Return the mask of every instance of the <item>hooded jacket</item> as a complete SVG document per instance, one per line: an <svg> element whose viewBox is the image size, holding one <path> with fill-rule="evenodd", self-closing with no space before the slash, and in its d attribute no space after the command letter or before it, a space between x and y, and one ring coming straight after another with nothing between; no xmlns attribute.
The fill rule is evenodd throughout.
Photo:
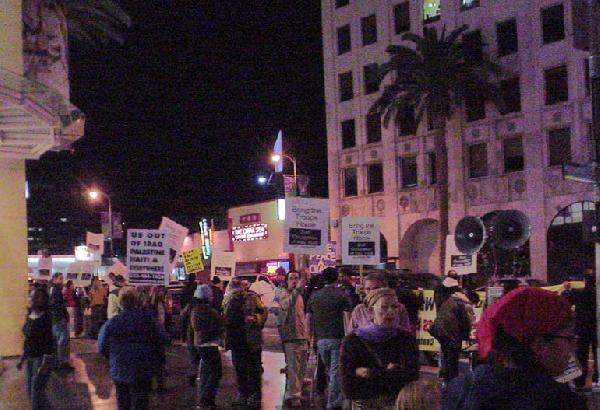
<svg viewBox="0 0 600 410"><path fill-rule="evenodd" d="M252 291L234 291L226 296L223 303L226 334L225 344L227 350L234 349L249 349L254 351L262 348L262 329L267 319L268 311L262 302L259 295ZM247 322L245 317L254 317L254 322Z"/></svg>

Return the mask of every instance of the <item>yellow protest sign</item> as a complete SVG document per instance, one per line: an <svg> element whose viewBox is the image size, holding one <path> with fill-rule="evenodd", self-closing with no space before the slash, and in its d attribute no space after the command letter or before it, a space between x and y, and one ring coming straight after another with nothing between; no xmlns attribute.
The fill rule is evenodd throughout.
<svg viewBox="0 0 600 410"><path fill-rule="evenodd" d="M204 266L202 258L202 253L200 249L195 248L188 251L182 253L182 257L186 272L187 274L199 272L204 270Z"/></svg>

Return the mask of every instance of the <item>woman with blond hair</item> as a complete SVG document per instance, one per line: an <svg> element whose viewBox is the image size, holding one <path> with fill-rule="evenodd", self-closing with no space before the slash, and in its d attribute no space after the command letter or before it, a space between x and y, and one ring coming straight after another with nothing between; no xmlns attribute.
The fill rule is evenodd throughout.
<svg viewBox="0 0 600 410"><path fill-rule="evenodd" d="M394 409L396 398L400 390L408 383L418 380L419 376L418 350L415 336L396 326L400 308L400 304L395 292L388 288L380 288L369 293L364 301L367 307L373 310L373 322L357 329L345 337L341 350L341 361L342 389L346 398L352 401L352 409Z"/></svg>

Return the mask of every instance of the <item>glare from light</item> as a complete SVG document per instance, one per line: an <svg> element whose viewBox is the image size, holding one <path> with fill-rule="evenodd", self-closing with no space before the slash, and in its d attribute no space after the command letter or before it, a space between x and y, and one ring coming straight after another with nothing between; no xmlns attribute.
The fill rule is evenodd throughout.
<svg viewBox="0 0 600 410"><path fill-rule="evenodd" d="M263 185L265 185L267 182L267 178L264 176L259 176L257 179L258 184Z"/></svg>
<svg viewBox="0 0 600 410"><path fill-rule="evenodd" d="M94 190L90 190L88 194L91 199L94 200L98 199L99 195L100 195L98 191Z"/></svg>
<svg viewBox="0 0 600 410"><path fill-rule="evenodd" d="M271 157L272 162L275 163L279 163L277 162L281 161L281 155L277 154L273 154Z"/></svg>

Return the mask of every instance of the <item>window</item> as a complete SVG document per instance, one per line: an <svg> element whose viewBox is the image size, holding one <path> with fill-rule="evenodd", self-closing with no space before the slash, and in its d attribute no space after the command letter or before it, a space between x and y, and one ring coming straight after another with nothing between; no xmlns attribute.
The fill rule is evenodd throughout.
<svg viewBox="0 0 600 410"><path fill-rule="evenodd" d="M506 21L502 22L496 24L496 30L497 38L498 52L500 56L504 56L512 54L518 52L518 42L517 25L515 19L511 19Z"/></svg>
<svg viewBox="0 0 600 410"><path fill-rule="evenodd" d="M358 194L357 183L357 172L356 168L345 168L343 173L344 179L344 197L355 196Z"/></svg>
<svg viewBox="0 0 600 410"><path fill-rule="evenodd" d="M590 81L590 72L589 61L586 57L583 62L584 66L584 71L585 91L585 95L588 96L590 95L591 86Z"/></svg>
<svg viewBox="0 0 600 410"><path fill-rule="evenodd" d="M339 74L340 100L341 102L353 99L353 89L352 72L347 72L345 73Z"/></svg>
<svg viewBox="0 0 600 410"><path fill-rule="evenodd" d="M564 25L564 8L562 4L560 4L541 10L542 24L542 28L543 44L547 44L564 39L565 34Z"/></svg>
<svg viewBox="0 0 600 410"><path fill-rule="evenodd" d="M423 18L425 23L427 23L439 20L441 16L440 5L440 0L424 0L423 5Z"/></svg>
<svg viewBox="0 0 600 410"><path fill-rule="evenodd" d="M348 5L349 4L349 0L336 0L335 4L336 8L340 8Z"/></svg>
<svg viewBox="0 0 600 410"><path fill-rule="evenodd" d="M471 8L478 7L479 5L479 0L461 0L461 8L462 10L466 10Z"/></svg>
<svg viewBox="0 0 600 410"><path fill-rule="evenodd" d="M356 145L355 130L355 123L354 118L350 120L346 120L341 123L342 135L342 149L351 148Z"/></svg>
<svg viewBox="0 0 600 410"><path fill-rule="evenodd" d="M351 50L351 36L350 25L346 25L337 29L338 54L341 55Z"/></svg>
<svg viewBox="0 0 600 410"><path fill-rule="evenodd" d="M522 137L514 137L503 140L503 144L504 166L504 172L507 173L518 171L522 171L524 168L524 158L522 142Z"/></svg>
<svg viewBox="0 0 600 410"><path fill-rule="evenodd" d="M368 164L368 192L370 193L383 192L383 167L381 163L374 164Z"/></svg>
<svg viewBox="0 0 600 410"><path fill-rule="evenodd" d="M401 187L404 188L417 187L417 160L416 156L400 157L399 160L400 164L401 180Z"/></svg>
<svg viewBox="0 0 600 410"><path fill-rule="evenodd" d="M487 159L487 144L483 143L478 144L470 145L468 149L469 163L469 178L476 178L480 177L487 176L488 172Z"/></svg>
<svg viewBox="0 0 600 410"><path fill-rule="evenodd" d="M547 70L546 70L544 74L545 81L546 105L550 105L565 101L568 101L568 78L566 66L562 66Z"/></svg>
<svg viewBox="0 0 600 410"><path fill-rule="evenodd" d="M397 4L394 8L394 20L395 34L400 34L407 31L410 31L410 11L409 2L405 0L405 2Z"/></svg>
<svg viewBox="0 0 600 410"><path fill-rule="evenodd" d="M482 97L476 93L473 93L465 98L465 109L467 123L468 122L476 121L485 118L485 103Z"/></svg>
<svg viewBox="0 0 600 410"><path fill-rule="evenodd" d="M508 79L500 82L500 92L503 103L502 114L506 114L521 111L521 105L520 86L519 77Z"/></svg>
<svg viewBox="0 0 600 410"><path fill-rule="evenodd" d="M427 154L428 162L428 182L431 186L432 185L436 184L437 180L437 167L436 156L435 152L431 152Z"/></svg>
<svg viewBox="0 0 600 410"><path fill-rule="evenodd" d="M571 161L571 143L570 128L563 128L549 131L548 137L549 153L549 166L560 165Z"/></svg>
<svg viewBox="0 0 600 410"><path fill-rule="evenodd" d="M361 18L362 37L362 41L363 47L377 42L377 32L376 15L369 15L371 16Z"/></svg>
<svg viewBox="0 0 600 410"><path fill-rule="evenodd" d="M412 107L407 107L402 111L398 110L396 119L397 123L398 132L398 136L402 136L411 135L415 134L416 130L416 124L414 108Z"/></svg>
<svg viewBox="0 0 600 410"><path fill-rule="evenodd" d="M482 52L483 44L481 32L478 30L467 33L463 37L463 42L465 46L465 57L470 60L475 61L482 61Z"/></svg>
<svg viewBox="0 0 600 410"><path fill-rule="evenodd" d="M376 113L367 115L366 122L367 139L367 143L373 143L381 141L381 119L379 113Z"/></svg>
<svg viewBox="0 0 600 410"><path fill-rule="evenodd" d="M373 63L363 67L364 82L365 90L365 94L370 94L379 91L378 67L377 63Z"/></svg>

